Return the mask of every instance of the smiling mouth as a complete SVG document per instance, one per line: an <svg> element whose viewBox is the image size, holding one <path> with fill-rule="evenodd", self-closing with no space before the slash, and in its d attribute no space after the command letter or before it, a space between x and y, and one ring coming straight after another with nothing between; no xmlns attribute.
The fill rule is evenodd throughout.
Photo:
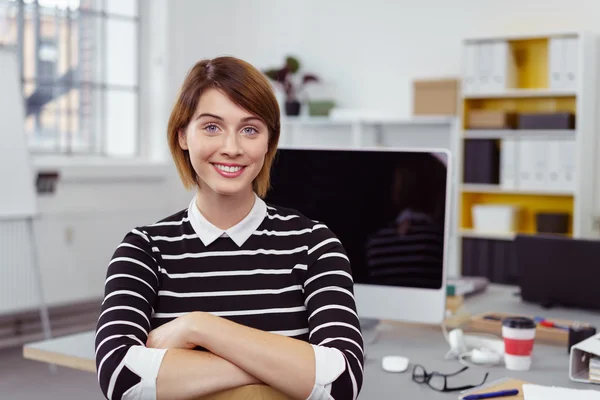
<svg viewBox="0 0 600 400"><path fill-rule="evenodd" d="M234 173L238 172L245 167L241 166L229 166L231 165L216 164L215 162L214 166L221 171L230 173Z"/></svg>

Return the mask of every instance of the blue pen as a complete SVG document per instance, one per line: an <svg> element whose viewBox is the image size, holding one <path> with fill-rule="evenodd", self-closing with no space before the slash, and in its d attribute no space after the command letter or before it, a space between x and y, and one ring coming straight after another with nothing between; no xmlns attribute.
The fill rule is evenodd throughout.
<svg viewBox="0 0 600 400"><path fill-rule="evenodd" d="M510 389L508 390L504 390L493 392L477 394L468 395L462 398L464 400L472 400L487 399L500 397L513 396L519 394L519 389Z"/></svg>

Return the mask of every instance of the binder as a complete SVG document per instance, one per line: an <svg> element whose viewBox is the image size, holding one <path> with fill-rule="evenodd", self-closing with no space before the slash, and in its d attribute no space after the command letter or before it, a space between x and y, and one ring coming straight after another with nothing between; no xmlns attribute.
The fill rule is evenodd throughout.
<svg viewBox="0 0 600 400"><path fill-rule="evenodd" d="M514 138L501 138L500 165L500 184L503 189L518 189L518 139Z"/></svg>
<svg viewBox="0 0 600 400"><path fill-rule="evenodd" d="M548 174L548 162L547 158L548 140L542 139L534 139L530 147L531 155L534 166L533 167L533 179L531 188L537 190L547 190Z"/></svg>
<svg viewBox="0 0 600 400"><path fill-rule="evenodd" d="M464 74L463 90L464 94L476 94L479 90L478 64L479 46L477 43L467 43L464 47L463 76Z"/></svg>
<svg viewBox="0 0 600 400"><path fill-rule="evenodd" d="M575 140L560 140L558 145L560 146L558 151L559 157L559 169L558 180L561 190L570 191L575 191L576 187L576 145Z"/></svg>
<svg viewBox="0 0 600 400"><path fill-rule="evenodd" d="M565 55L565 38L561 37L554 37L549 39L548 52L548 58L549 62L548 71L548 76L549 88L554 89L563 89L567 87L565 74L566 70Z"/></svg>
<svg viewBox="0 0 600 400"><path fill-rule="evenodd" d="M569 376L572 381L584 383L600 384L600 381L591 380L589 374L589 366L590 358L594 356L600 356L600 334L597 334L572 346L570 353Z"/></svg>
<svg viewBox="0 0 600 400"><path fill-rule="evenodd" d="M509 44L507 41L497 41L491 44L492 54L491 60L492 64L492 78L490 90L494 92L501 92L509 88L515 88L517 76L515 60Z"/></svg>
<svg viewBox="0 0 600 400"><path fill-rule="evenodd" d="M484 93L491 92L496 92L494 84L492 80L494 61L494 42L488 41L479 43L478 65L477 76L478 74L479 91Z"/></svg>
<svg viewBox="0 0 600 400"><path fill-rule="evenodd" d="M532 155L535 149L536 141L527 138L523 138L519 140L518 149L518 156L517 160L518 166L518 189L527 190L535 189L535 161Z"/></svg>
<svg viewBox="0 0 600 400"><path fill-rule="evenodd" d="M564 183L563 179L561 179L562 165L562 159L561 150L562 144L566 141L560 140L549 140L547 144L548 168L548 179L547 188L550 190L554 190L558 191L567 190Z"/></svg>
<svg viewBox="0 0 600 400"><path fill-rule="evenodd" d="M564 51L565 75L565 84L564 88L570 90L576 90L578 81L578 46L579 42L577 37L570 37L563 39Z"/></svg>

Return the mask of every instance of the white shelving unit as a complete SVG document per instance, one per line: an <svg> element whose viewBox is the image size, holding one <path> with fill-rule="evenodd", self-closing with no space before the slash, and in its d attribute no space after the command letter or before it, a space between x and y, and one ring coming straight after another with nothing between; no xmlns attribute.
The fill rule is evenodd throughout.
<svg viewBox="0 0 600 400"><path fill-rule="evenodd" d="M462 238L473 238L484 239L501 240L505 240L509 241L513 240L516 236L516 232L480 232L470 229L459 229L459 236Z"/></svg>
<svg viewBox="0 0 600 400"><path fill-rule="evenodd" d="M532 233L532 211L549 211L554 206L565 208L567 204L572 204L571 230L574 237L590 238L600 236L600 218L594 223L594 218L600 215L600 164L594 160L600 149L597 114L599 108L597 95L598 61L598 41L595 35L585 32L568 31L564 32L548 32L531 35L507 35L469 38L463 41L462 78L464 82L460 96L461 118L455 148L461 177L456 183L457 211L459 221L457 235L457 264L462 266L462 238L473 238L503 240L511 240L522 231ZM541 186L535 189L519 188L518 184L509 190L501 184L491 185L463 183L464 141L468 139L496 139L502 142L506 140L519 144L523 141L543 140L558 140L574 148L575 176L572 190L555 190ZM467 129L466 118L470 109L503 110L517 112L569 111L575 114L575 130L520 130L516 129L482 130ZM517 205L521 203L529 213L528 219L518 232L479 232L464 224L462 212L468 212L469 205L480 201L493 204L504 200ZM559 147L555 153L561 153L564 147Z"/></svg>
<svg viewBox="0 0 600 400"><path fill-rule="evenodd" d="M500 99L502 98L506 99L515 98L529 98L552 97L561 97L576 96L577 94L575 90L551 89L508 89L501 91L482 92L465 94L464 99L481 99L496 98Z"/></svg>
<svg viewBox="0 0 600 400"><path fill-rule="evenodd" d="M573 139L577 130L518 130L514 129L496 130L491 129L487 130L475 130L472 129L464 131L464 138L469 139L500 139L509 138L530 137L539 137L543 138L548 137Z"/></svg>
<svg viewBox="0 0 600 400"><path fill-rule="evenodd" d="M538 190L530 189L526 190L522 189L504 188L502 186L493 184L462 184L461 189L462 193L499 193L508 194L531 195L556 196L571 196L575 193L571 191L545 190Z"/></svg>
<svg viewBox="0 0 600 400"><path fill-rule="evenodd" d="M395 117L371 117L341 118L317 117L299 116L301 117L283 117L280 142L282 146L290 146L361 147L433 147L449 149L453 146L452 135L456 132L457 124L457 118L441 116L401 118Z"/></svg>

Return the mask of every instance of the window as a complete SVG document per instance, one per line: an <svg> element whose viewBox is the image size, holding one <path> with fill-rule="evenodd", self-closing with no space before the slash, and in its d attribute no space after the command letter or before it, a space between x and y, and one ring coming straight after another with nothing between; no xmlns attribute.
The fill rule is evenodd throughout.
<svg viewBox="0 0 600 400"><path fill-rule="evenodd" d="M139 31L138 0L0 0L0 48L14 50L19 61L25 106L25 130L30 148L33 153L87 154L117 156L138 156L138 139Z"/></svg>

